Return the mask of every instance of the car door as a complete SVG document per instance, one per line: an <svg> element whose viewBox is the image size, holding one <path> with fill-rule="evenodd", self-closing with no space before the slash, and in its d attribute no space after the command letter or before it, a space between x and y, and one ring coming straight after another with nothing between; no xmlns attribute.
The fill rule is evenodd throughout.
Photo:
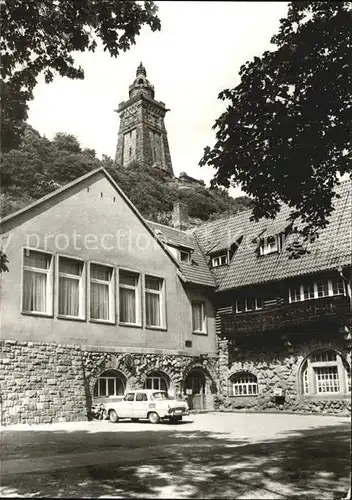
<svg viewBox="0 0 352 500"><path fill-rule="evenodd" d="M135 392L130 392L125 395L125 396L122 401L121 400L118 404L118 416L121 418L132 418L133 416L133 408L135 396Z"/></svg>
<svg viewBox="0 0 352 500"><path fill-rule="evenodd" d="M136 392L136 399L135 397L133 416L135 418L147 418L148 408L148 397L146 393L141 391L142 392Z"/></svg>

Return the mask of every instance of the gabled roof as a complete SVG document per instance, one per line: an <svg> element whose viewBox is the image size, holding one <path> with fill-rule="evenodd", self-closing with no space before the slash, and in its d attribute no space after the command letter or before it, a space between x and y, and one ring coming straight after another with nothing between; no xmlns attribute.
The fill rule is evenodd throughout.
<svg viewBox="0 0 352 500"><path fill-rule="evenodd" d="M70 190L79 189L79 185L90 178L103 175L109 181L140 221L177 267L177 272L182 281L210 287L217 287L217 291L221 291L325 271L351 265L352 245L352 230L351 226L352 198L351 180L344 181L335 189L339 196L334 202L335 209L330 217L328 226L321 231L318 239L308 245L309 252L296 259L290 259L288 251L284 249L279 253L274 253L262 256L258 255L258 239L284 232L290 224L289 218L290 208L284 205L274 220L262 219L256 223L250 220L253 211L249 209L226 219L221 219L201 225L190 231L183 231L150 221L146 221L137 209L104 168L98 168L45 196L28 206L2 219L0 234L6 233L18 225L49 208L59 200L63 193ZM211 254L228 249L238 244L229 265L211 269L209 267ZM192 251L190 263L179 262L169 250L168 245L179 248L187 248ZM289 235L286 241L290 242L294 235Z"/></svg>
<svg viewBox="0 0 352 500"><path fill-rule="evenodd" d="M194 249L194 237L191 233L184 231L179 230L172 227L151 221L146 221L156 234L160 235L160 238L167 244L177 247L181 246L187 248Z"/></svg>
<svg viewBox="0 0 352 500"><path fill-rule="evenodd" d="M158 241L161 247L176 266L178 268L180 267L178 261L172 254L154 231L150 227L138 210L110 175L103 167L91 171L60 188L37 200L33 203L22 209L14 213L7 216L0 220L0 234L5 233L23 222L23 220L28 220L38 213L46 210L51 206L56 203L61 194L67 192L90 178L97 177L103 175L111 183L114 188L140 221L153 238Z"/></svg>
<svg viewBox="0 0 352 500"><path fill-rule="evenodd" d="M52 200L62 193L77 185L81 183L87 179L94 176L99 172L103 172L110 178L109 174L101 167L95 169L63 186L40 198L34 202L23 208L7 216L0 219L0 223L3 225L10 221L15 221L21 215L26 213L29 214L31 210L44 204L47 200ZM31 218L30 214L28 218Z"/></svg>
<svg viewBox="0 0 352 500"><path fill-rule="evenodd" d="M247 210L229 218L206 223L196 228L194 233L203 251L207 253L215 247L219 247L219 242L228 240L228 235L243 234L244 236L229 265L213 270L218 287L217 291L221 291L309 274L321 272L343 266L351 265L352 244L351 233L351 180L343 181L335 190L341 197L334 200L335 209L330 217L328 226L321 231L318 239L308 245L309 252L296 259L290 259L288 251L284 249L279 253L274 253L262 256L258 255L258 237L276 234L283 231L290 224L288 219L290 208L284 205L275 220L262 219L257 222L250 221L252 210ZM290 235L287 242L291 241L294 236Z"/></svg>
<svg viewBox="0 0 352 500"><path fill-rule="evenodd" d="M187 282L205 286L215 287L216 283L213 275L208 266L207 261L192 231L183 231L154 222L148 221L149 226L158 233L163 235L163 241L167 244L180 248L185 247L193 249L191 257L190 263L184 262L179 262L180 269L185 280Z"/></svg>

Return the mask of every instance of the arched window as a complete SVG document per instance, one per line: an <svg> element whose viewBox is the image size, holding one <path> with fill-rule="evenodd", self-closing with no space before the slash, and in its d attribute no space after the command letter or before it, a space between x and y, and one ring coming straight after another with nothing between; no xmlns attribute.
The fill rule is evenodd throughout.
<svg viewBox="0 0 352 500"><path fill-rule="evenodd" d="M228 382L228 396L254 396L258 395L258 386L257 377L251 373L247 372L240 372L242 373L235 374L231 376Z"/></svg>
<svg viewBox="0 0 352 500"><path fill-rule="evenodd" d="M169 387L168 381L166 377L162 372L158 371L154 371L150 373L149 373L145 381L144 385L144 389L149 389L162 390L167 392L168 390L168 385Z"/></svg>
<svg viewBox="0 0 352 500"><path fill-rule="evenodd" d="M94 397L104 397L124 395L125 389L125 378L122 374L115 370L110 370L102 373L99 377L95 385L94 390Z"/></svg>
<svg viewBox="0 0 352 500"><path fill-rule="evenodd" d="M301 390L304 395L324 395L349 394L351 390L351 380L350 369L347 362L334 350L320 350L311 353L304 361L301 367L300 374L300 384Z"/></svg>

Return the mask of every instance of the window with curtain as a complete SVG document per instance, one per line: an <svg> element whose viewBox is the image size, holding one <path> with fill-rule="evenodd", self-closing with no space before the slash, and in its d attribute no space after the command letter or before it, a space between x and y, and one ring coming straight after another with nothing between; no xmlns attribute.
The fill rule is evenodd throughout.
<svg viewBox="0 0 352 500"><path fill-rule="evenodd" d="M83 279L84 263L81 261L64 257L59 257L59 282L58 305L58 311L59 315L78 318L83 318L85 313L84 306L84 283Z"/></svg>
<svg viewBox="0 0 352 500"><path fill-rule="evenodd" d="M134 324L140 324L139 285L139 275L136 273L120 270L119 275L119 321L123 323Z"/></svg>
<svg viewBox="0 0 352 500"><path fill-rule="evenodd" d="M300 372L301 380L301 386L303 394L308 395L316 395L325 396L336 394L350 394L351 388L351 383L350 368L347 362L334 350L326 350L324 351L316 351L306 358Z"/></svg>
<svg viewBox="0 0 352 500"><path fill-rule="evenodd" d="M205 308L205 304L202 302L192 302L192 328L193 332L197 332L204 333L206 332L206 325Z"/></svg>
<svg viewBox="0 0 352 500"><path fill-rule="evenodd" d="M53 286L52 255L32 250L24 249L23 268L22 299L22 312L39 313L51 315L53 311L52 308L52 290Z"/></svg>
<svg viewBox="0 0 352 500"><path fill-rule="evenodd" d="M164 322L163 313L164 304L163 295L163 279L158 278L149 276L145 276L145 297L146 319L146 325L153 327L162 327Z"/></svg>
<svg viewBox="0 0 352 500"><path fill-rule="evenodd" d="M114 305L113 282L113 268L99 264L91 263L90 266L90 317L95 320L112 321L114 320Z"/></svg>

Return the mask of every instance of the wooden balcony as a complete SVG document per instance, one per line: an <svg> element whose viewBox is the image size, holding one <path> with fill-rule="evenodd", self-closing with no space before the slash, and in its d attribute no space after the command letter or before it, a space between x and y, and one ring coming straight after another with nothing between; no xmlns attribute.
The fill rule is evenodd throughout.
<svg viewBox="0 0 352 500"><path fill-rule="evenodd" d="M351 320L350 298L346 296L334 296L282 305L275 308L259 310L259 311L236 314L233 313L221 315L221 335L228 337L234 334L239 336L276 330L276 331L289 329L294 326L312 325L323 321L341 323L346 322Z"/></svg>

